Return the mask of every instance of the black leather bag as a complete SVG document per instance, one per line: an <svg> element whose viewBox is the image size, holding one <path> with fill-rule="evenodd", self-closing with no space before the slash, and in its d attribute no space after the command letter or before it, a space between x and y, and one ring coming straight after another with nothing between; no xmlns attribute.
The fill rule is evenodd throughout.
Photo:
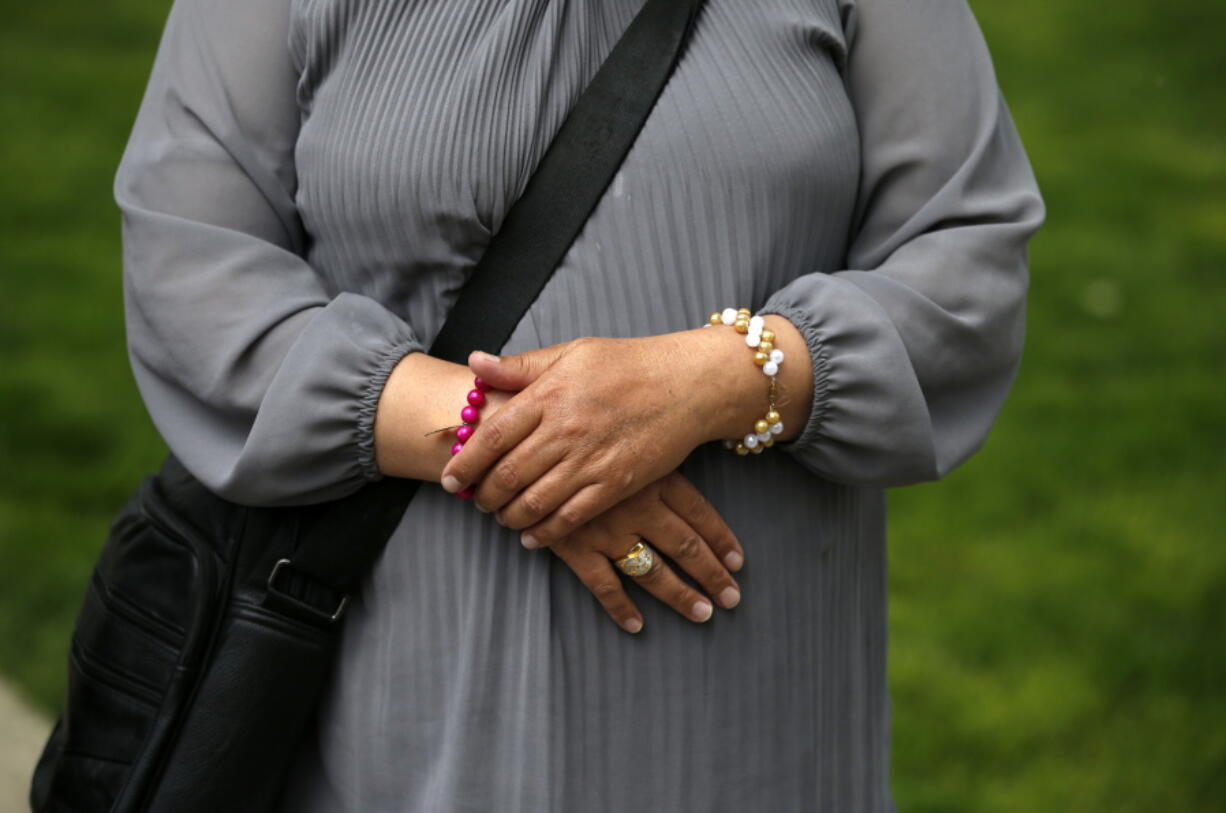
<svg viewBox="0 0 1226 813"><path fill-rule="evenodd" d="M156 475L148 475L116 517L90 580L70 645L67 701L35 770L29 799L35 813L74 811L206 813L274 810L291 761L330 678L341 620L348 596L374 564L416 490L417 481L382 478L335 502L289 508L251 507L214 496L171 454ZM471 276L431 348L430 354L464 364L472 349L499 350L557 266L612 179L669 78L704 0L648 0L581 96Z"/></svg>

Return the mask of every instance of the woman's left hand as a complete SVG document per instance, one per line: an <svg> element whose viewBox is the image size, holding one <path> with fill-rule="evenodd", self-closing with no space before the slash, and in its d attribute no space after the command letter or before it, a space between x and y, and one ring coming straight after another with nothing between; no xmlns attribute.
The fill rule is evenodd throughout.
<svg viewBox="0 0 1226 813"><path fill-rule="evenodd" d="M640 489L678 467L695 447L707 441L740 435L766 402L767 381L752 361L741 334L717 327L628 339L584 338L503 358L475 352L468 360L473 371L497 389L520 390L495 416L484 422L442 472L443 488L453 492L475 482L474 500L481 510L498 512L498 520L512 529L525 529L524 544L533 548L553 543ZM791 339L803 348L798 332Z"/></svg>

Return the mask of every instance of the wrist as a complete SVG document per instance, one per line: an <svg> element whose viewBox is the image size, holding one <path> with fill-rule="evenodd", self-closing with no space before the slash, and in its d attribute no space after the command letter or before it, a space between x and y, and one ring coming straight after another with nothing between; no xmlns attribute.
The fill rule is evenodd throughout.
<svg viewBox="0 0 1226 813"><path fill-rule="evenodd" d="M450 450L456 440L455 431L431 432L436 429L461 424L460 410L467 404L466 395L473 387L473 374L467 367L417 352L406 355L388 376L377 406L374 428L375 462L383 475L439 482L443 468L451 456ZM490 390L480 414L482 420L488 420L513 394Z"/></svg>
<svg viewBox="0 0 1226 813"><path fill-rule="evenodd" d="M700 443L736 438L744 435L766 408L770 381L753 361L753 354L745 342L745 337L728 326L713 326L684 332L691 356L688 390L702 395L693 399L694 411L693 421Z"/></svg>
<svg viewBox="0 0 1226 813"><path fill-rule="evenodd" d="M770 379L753 360L753 350L745 343L745 336L726 324L682 332L687 348L688 385L691 392L705 394L695 400L694 420L701 442L739 438L748 433L767 410ZM807 423L812 403L813 382L811 357L803 335L789 319L776 314L764 315L765 327L775 333L774 346L784 352L785 362L780 365L776 377L777 393L776 408L783 418L784 430L777 438L780 442L797 438Z"/></svg>

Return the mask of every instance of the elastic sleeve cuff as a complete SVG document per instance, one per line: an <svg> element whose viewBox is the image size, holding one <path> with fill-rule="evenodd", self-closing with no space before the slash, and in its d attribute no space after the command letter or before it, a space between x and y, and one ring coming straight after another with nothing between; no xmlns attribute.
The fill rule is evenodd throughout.
<svg viewBox="0 0 1226 813"><path fill-rule="evenodd" d="M813 391L810 411L805 425L797 438L778 444L781 449L793 454L798 449L811 447L817 444L829 412L830 398L830 378L831 362L826 341L820 328L808 314L799 308L776 301L772 297L758 313L762 315L779 315L789 320L800 332L806 343L813 376Z"/></svg>
<svg viewBox="0 0 1226 813"><path fill-rule="evenodd" d="M363 477L372 481L382 479L383 475L377 467L375 454L374 427L378 403L390 373L405 356L413 352L424 351L424 347L414 337L394 344L378 357L374 370L370 374L359 401L356 432L356 443L358 467Z"/></svg>

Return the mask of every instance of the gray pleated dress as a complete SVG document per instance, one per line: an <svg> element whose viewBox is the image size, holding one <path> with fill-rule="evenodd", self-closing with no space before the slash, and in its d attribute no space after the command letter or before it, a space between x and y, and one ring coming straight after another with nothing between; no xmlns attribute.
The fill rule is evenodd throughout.
<svg viewBox="0 0 1226 813"><path fill-rule="evenodd" d="M316 731L302 748L284 810L310 813L396 811L890 811L884 488L941 477L980 446L1016 372L1023 336L1028 244L1044 209L977 25L962 0L709 0L682 61L607 194L504 350L511 353L586 336L639 336L695 328L715 309L740 305L790 318L807 340L816 388L811 413L799 439L744 459L715 444L697 449L681 469L724 515L747 549L741 605L697 626L631 585L646 626L637 637L621 631L558 558L520 547L517 534L431 483L421 489L345 619L342 655ZM574 101L644 0L176 0L115 188L124 217L126 317L134 376L156 426L187 468L222 496L253 505L292 505L342 497L378 476L372 447L373 412L387 374L404 354L429 346L462 284Z"/></svg>

